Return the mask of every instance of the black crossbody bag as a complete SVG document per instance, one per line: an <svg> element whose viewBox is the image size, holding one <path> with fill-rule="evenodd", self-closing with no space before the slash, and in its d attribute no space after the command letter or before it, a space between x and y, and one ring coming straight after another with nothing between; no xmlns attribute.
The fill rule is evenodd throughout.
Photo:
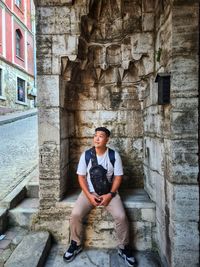
<svg viewBox="0 0 200 267"><path fill-rule="evenodd" d="M92 166L89 171L90 175L90 178L95 191L99 196L102 195L109 193L111 189L112 184L108 181L106 174L107 174L107 170L101 165L98 164L95 148L93 147L91 150L91 160Z"/></svg>

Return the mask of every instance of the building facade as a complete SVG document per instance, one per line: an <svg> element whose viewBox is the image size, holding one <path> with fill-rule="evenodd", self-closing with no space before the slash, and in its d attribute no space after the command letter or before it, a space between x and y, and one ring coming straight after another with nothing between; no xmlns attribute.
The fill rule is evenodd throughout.
<svg viewBox="0 0 200 267"><path fill-rule="evenodd" d="M34 2L31 0L1 0L0 3L0 106L20 110L27 109L35 105L36 90L35 87L35 58L34 54L35 42L34 36L35 20L34 12L35 12Z"/></svg>

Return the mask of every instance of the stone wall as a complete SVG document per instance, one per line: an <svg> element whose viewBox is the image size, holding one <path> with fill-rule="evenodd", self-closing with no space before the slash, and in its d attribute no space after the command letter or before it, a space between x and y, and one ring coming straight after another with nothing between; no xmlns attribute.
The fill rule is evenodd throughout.
<svg viewBox="0 0 200 267"><path fill-rule="evenodd" d="M153 35L154 20L153 11L153 1L136 1L132 4L127 1L122 2L114 1L77 1L73 4L69 1L55 1L47 2L38 0L37 13L37 57L39 94L38 99L39 105L40 141L40 170L41 202L45 199L48 201L61 199L67 189L74 185L77 186L77 180L75 170L80 153L91 144L94 128L99 125L105 125L111 129L113 137L111 145L120 150L125 168L124 184L130 186L143 187L143 169L142 165L143 131L142 115L143 95L153 71L154 46ZM50 193L42 189L48 186Z"/></svg>
<svg viewBox="0 0 200 267"><path fill-rule="evenodd" d="M81 152L92 145L92 137L97 126L107 126L111 131L112 135L110 146L120 151L124 165L125 174L124 177L124 187L143 187L143 169L142 164L143 130L142 105L143 99L142 94L146 87L153 72L154 44L153 35L154 23L153 6L152 1L134 1L134 4L127 1L88 1L89 7L87 14L81 17L80 26L81 31L78 41L78 52L76 60L69 60L66 62L62 77L66 81L65 85L65 107L68 112L69 126L70 131L69 136L69 145L70 177L74 179L76 185L77 180L76 173L77 162Z"/></svg>
<svg viewBox="0 0 200 267"><path fill-rule="evenodd" d="M54 221L48 221L53 214L66 232L69 226L63 224L64 215L55 208L65 195L67 189L76 186L75 177L75 166L82 151L91 145L94 128L100 124L108 126L114 135L110 145L120 150L125 167L125 180L131 186L143 186L143 169L144 171L144 186L152 200L156 203L156 216L157 230L155 236L160 254L165 264L172 267L196 266L198 262L198 247L199 235L197 226L198 218L198 188L197 184L198 162L197 154L198 148L197 137L198 67L198 1L169 0L163 1L144 0L125 1L101 1L37 0L37 55L39 102L40 183L40 223L54 233ZM171 74L171 102L167 105L157 105L158 88L155 79L158 72L166 72ZM128 177L132 179L133 182L128 181Z"/></svg>
<svg viewBox="0 0 200 267"><path fill-rule="evenodd" d="M193 1L189 3L186 1L166 1L161 3L158 0L155 7L156 17L156 72L166 72L171 74L171 102L169 105L157 106L157 85L153 80L149 89L149 93L145 101L144 124L144 155L145 187L152 199L156 202L157 238L160 253L164 262L169 266L197 266L199 258L198 245L199 240L198 225L198 210L199 206L197 178L198 172L198 159L197 155L198 149L197 135L198 111L198 55L198 1Z"/></svg>
<svg viewBox="0 0 200 267"><path fill-rule="evenodd" d="M8 108L19 110L24 110L28 109L34 105L34 101L32 96L28 94L28 90L32 88L34 85L34 78L26 73L16 68L9 64L8 64L2 60L0 60L0 67L2 70L2 91L3 93L1 97L0 95L0 106L2 106ZM26 99L25 103L19 103L17 100L17 77L21 78L22 79L26 82L26 87L25 91L26 95Z"/></svg>

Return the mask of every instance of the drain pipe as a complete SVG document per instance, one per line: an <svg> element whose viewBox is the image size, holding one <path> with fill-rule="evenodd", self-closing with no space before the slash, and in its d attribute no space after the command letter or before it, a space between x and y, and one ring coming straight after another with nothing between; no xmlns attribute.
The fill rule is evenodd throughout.
<svg viewBox="0 0 200 267"><path fill-rule="evenodd" d="M197 181L198 181L199 191L199 208L200 206L200 2L199 4L199 15L198 32L198 64L199 62L198 67L198 161L199 169ZM199 234L200 232L200 218L199 220ZM200 217L200 208L199 210L199 219Z"/></svg>

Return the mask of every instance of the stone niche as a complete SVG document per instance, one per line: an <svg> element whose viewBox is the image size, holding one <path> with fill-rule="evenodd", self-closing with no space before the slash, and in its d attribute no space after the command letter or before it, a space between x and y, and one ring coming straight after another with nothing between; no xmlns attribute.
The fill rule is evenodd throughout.
<svg viewBox="0 0 200 267"><path fill-rule="evenodd" d="M143 187L143 102L145 91L149 84L150 79L153 74L154 54L153 31L154 19L153 10L150 4L144 4L148 1L133 0L135 1L118 1L114 0L106 1L90 1L88 7L88 14L81 17L80 25L81 29L78 46L78 52L75 60L71 60L67 57L62 57L62 70L61 77L62 91L64 91L64 108L68 123L69 135L69 166L70 180L74 181L70 185L77 188L76 168L80 153L91 146L94 129L98 126L106 126L111 130L112 136L109 145L120 151L125 171L123 187Z"/></svg>

